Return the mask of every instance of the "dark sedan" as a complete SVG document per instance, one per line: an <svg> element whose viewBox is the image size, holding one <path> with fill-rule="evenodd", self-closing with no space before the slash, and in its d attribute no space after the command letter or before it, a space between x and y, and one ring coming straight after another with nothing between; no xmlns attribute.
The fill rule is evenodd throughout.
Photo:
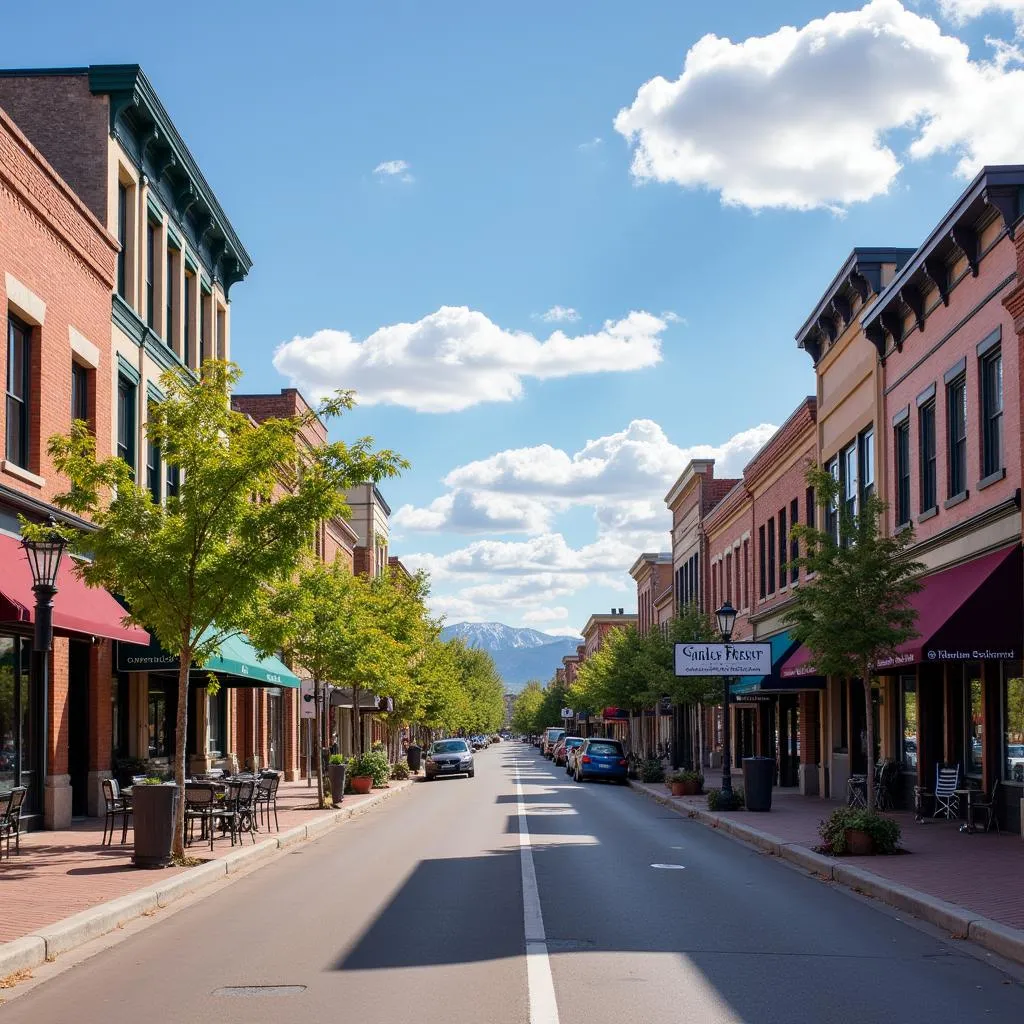
<svg viewBox="0 0 1024 1024"><path fill-rule="evenodd" d="M468 742L463 739L448 739L432 742L425 761L425 774L428 781L444 776L463 774L470 778L475 777L475 769L473 753Z"/></svg>
<svg viewBox="0 0 1024 1024"><path fill-rule="evenodd" d="M591 738L587 740L576 752L574 777L578 783L595 778L601 778L613 780L623 785L628 784L627 763L621 743L616 740Z"/></svg>

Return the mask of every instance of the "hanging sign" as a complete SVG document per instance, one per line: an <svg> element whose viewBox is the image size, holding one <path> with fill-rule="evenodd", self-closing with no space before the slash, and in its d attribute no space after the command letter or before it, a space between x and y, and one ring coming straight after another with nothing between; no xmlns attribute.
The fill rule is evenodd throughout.
<svg viewBox="0 0 1024 1024"><path fill-rule="evenodd" d="M308 679L302 679L300 682L300 719L316 719L316 703L314 685L313 681Z"/></svg>
<svg viewBox="0 0 1024 1024"><path fill-rule="evenodd" d="M764 676L772 673L771 645L767 643L737 643L723 644L677 643L675 647L675 676Z"/></svg>

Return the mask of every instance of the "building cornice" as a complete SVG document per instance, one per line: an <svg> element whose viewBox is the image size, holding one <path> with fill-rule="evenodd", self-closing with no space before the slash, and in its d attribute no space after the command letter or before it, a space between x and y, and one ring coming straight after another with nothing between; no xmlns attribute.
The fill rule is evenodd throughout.
<svg viewBox="0 0 1024 1024"><path fill-rule="evenodd" d="M813 434L817 416L817 399L809 395L802 402L748 463L744 470L744 481L749 491L753 491L754 486L777 469L779 463L790 448L803 448L808 433ZM793 452L798 456L802 452Z"/></svg>

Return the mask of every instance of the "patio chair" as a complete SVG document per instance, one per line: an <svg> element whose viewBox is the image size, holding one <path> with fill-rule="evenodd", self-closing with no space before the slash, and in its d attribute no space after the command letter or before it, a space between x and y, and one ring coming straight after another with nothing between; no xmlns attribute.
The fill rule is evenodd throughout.
<svg viewBox="0 0 1024 1024"><path fill-rule="evenodd" d="M932 817L944 816L948 820L959 815L959 798L955 791L959 788L960 778L959 774L960 770L959 764L953 765L936 765L936 781L934 793L934 809Z"/></svg>
<svg viewBox="0 0 1024 1024"><path fill-rule="evenodd" d="M975 831L975 819L982 813L985 818L985 826L983 830L986 834L994 825L997 834L1001 834L997 813L997 802L1000 780L996 779L993 785L990 796L988 801L980 800L976 798L968 803L967 814L967 831Z"/></svg>
<svg viewBox="0 0 1024 1024"><path fill-rule="evenodd" d="M859 773L848 777L847 790L848 806L855 808L867 808L867 776Z"/></svg>
<svg viewBox="0 0 1024 1024"><path fill-rule="evenodd" d="M102 790L105 804L104 813L104 827L102 845L112 844L113 836L118 817L122 820L122 833L121 844L126 843L129 820L132 816L132 809L130 799L121 793L119 784L115 778L102 780Z"/></svg>
<svg viewBox="0 0 1024 1024"><path fill-rule="evenodd" d="M194 823L200 821L200 840L209 839L211 852L213 848L214 832L213 828L214 814L216 807L216 788L210 783L185 783L185 809L186 841L190 846L194 839Z"/></svg>
<svg viewBox="0 0 1024 1024"><path fill-rule="evenodd" d="M21 811L27 792L27 788L23 786L13 788L7 796L5 803L0 804L0 844L6 844L7 859L10 859L10 845L11 835L15 837L16 853L20 854ZM4 849L0 845L0 860Z"/></svg>
<svg viewBox="0 0 1024 1024"><path fill-rule="evenodd" d="M255 845L256 821L257 810L256 803L256 796L257 784L256 780L244 780L238 783L233 795L236 827L241 842L241 832L248 832ZM232 794L229 790L229 804L232 799Z"/></svg>
<svg viewBox="0 0 1024 1024"><path fill-rule="evenodd" d="M256 807L260 815L261 822L265 819L269 831L270 812L273 811L276 831L279 831L276 802L277 793L280 782L280 774L276 772L264 772L257 784L257 788L255 797Z"/></svg>
<svg viewBox="0 0 1024 1024"><path fill-rule="evenodd" d="M894 759L885 759L876 764L875 783L875 803L877 809L883 811L892 809L893 805L892 789L897 775L897 765Z"/></svg>

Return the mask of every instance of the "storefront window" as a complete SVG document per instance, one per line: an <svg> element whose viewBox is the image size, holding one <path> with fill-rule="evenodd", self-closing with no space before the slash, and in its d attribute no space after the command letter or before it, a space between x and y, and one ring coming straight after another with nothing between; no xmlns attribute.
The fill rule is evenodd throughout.
<svg viewBox="0 0 1024 1024"><path fill-rule="evenodd" d="M967 775L981 776L983 767L984 723L983 694L983 686L980 663L972 662L965 665L965 724L966 728L965 767Z"/></svg>
<svg viewBox="0 0 1024 1024"><path fill-rule="evenodd" d="M1024 678L1021 661L1002 662L1004 687L1004 707L1003 711L1005 752L1004 773L1005 780L1024 783Z"/></svg>
<svg viewBox="0 0 1024 1024"><path fill-rule="evenodd" d="M900 676L901 700L901 758L906 769L916 769L918 762L917 735L917 707L916 678L912 675Z"/></svg>
<svg viewBox="0 0 1024 1024"><path fill-rule="evenodd" d="M157 689L150 689L148 695L148 715L149 745L148 756L152 758L170 756L168 740L166 691L161 687Z"/></svg>
<svg viewBox="0 0 1024 1024"><path fill-rule="evenodd" d="M6 789L14 786L15 782L17 721L17 710L15 694L15 639L8 637L0 637L0 786Z"/></svg>
<svg viewBox="0 0 1024 1024"><path fill-rule="evenodd" d="M216 694L208 695L209 749L211 754L222 756L226 748L225 726L226 716L226 692L222 686Z"/></svg>

